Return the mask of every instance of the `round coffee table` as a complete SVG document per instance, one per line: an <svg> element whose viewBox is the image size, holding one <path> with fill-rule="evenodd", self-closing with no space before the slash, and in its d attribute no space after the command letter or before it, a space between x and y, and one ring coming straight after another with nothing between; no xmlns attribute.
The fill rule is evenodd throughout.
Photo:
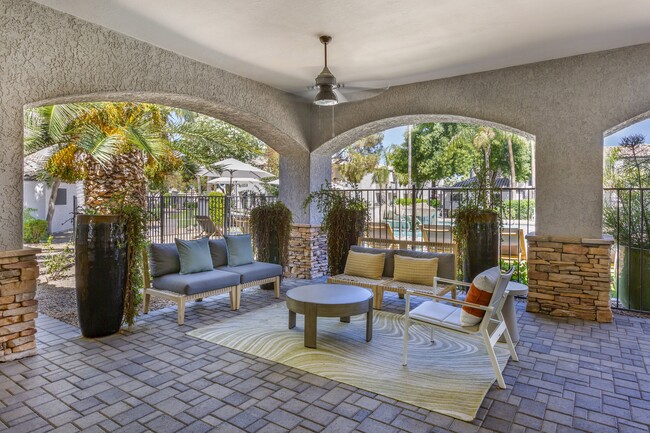
<svg viewBox="0 0 650 433"><path fill-rule="evenodd" d="M296 326L296 313L305 315L304 336L304 346L310 348L316 348L317 317L340 317L341 322L350 323L350 316L362 314L367 314L366 325L366 341L371 341L372 337L373 306L373 294L369 290L355 286L335 284L315 284L298 287L290 290L286 293L286 303L289 310L289 330Z"/></svg>

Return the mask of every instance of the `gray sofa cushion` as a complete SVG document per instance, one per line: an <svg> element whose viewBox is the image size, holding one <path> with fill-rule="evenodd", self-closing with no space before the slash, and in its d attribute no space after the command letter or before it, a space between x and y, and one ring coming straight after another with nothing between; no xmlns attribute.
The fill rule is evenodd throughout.
<svg viewBox="0 0 650 433"><path fill-rule="evenodd" d="M282 275L282 266L276 264L261 262L253 262L253 263L234 267L228 266L224 266L217 268L220 270L237 273L237 274L241 275L241 284Z"/></svg>
<svg viewBox="0 0 650 433"><path fill-rule="evenodd" d="M152 286L157 289L164 290L186 295L192 295L231 286L235 286L239 284L240 278L239 274L217 270L209 270L211 271L200 272L186 275L176 273L164 275L153 279Z"/></svg>
<svg viewBox="0 0 650 433"><path fill-rule="evenodd" d="M227 247L224 239L210 239L209 242L210 251L212 259L213 267L217 268L221 266L226 266L228 263Z"/></svg>
<svg viewBox="0 0 650 433"><path fill-rule="evenodd" d="M212 261L210 251L208 244L208 238L205 237L200 239L192 240L175 239L177 249L178 249L180 260L180 274L189 274L208 271L213 269Z"/></svg>
<svg viewBox="0 0 650 433"><path fill-rule="evenodd" d="M409 250L396 250L397 255L418 258L431 258L438 257L438 267L437 276L439 277L451 279L456 279L456 275L454 273L455 255L451 253L445 253L425 252Z"/></svg>
<svg viewBox="0 0 650 433"><path fill-rule="evenodd" d="M175 243L163 243L161 244L151 243L148 248L149 269L152 277L159 277L167 274L178 273L180 270L180 263L179 254Z"/></svg>
<svg viewBox="0 0 650 433"><path fill-rule="evenodd" d="M251 236L247 234L246 235L224 236L227 245L228 263L229 266L237 266L254 263Z"/></svg>
<svg viewBox="0 0 650 433"><path fill-rule="evenodd" d="M372 248L353 245L350 250L357 252L375 254L379 254L384 253L385 255L384 267L383 271L382 276L387 277L393 277L394 267L394 256L395 250L385 249Z"/></svg>

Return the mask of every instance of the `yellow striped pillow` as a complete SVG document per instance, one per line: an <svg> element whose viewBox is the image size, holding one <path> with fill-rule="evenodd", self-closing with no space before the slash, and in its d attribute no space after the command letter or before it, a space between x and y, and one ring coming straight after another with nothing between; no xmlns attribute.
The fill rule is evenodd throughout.
<svg viewBox="0 0 650 433"><path fill-rule="evenodd" d="M396 281L429 286L433 286L433 278L437 275L438 265L438 258L416 258L398 255L395 255L394 275L393 279Z"/></svg>
<svg viewBox="0 0 650 433"><path fill-rule="evenodd" d="M383 271L385 258L385 253L375 254L357 252L353 251L349 251L344 272L344 274L352 276L357 276L376 280L381 279Z"/></svg>

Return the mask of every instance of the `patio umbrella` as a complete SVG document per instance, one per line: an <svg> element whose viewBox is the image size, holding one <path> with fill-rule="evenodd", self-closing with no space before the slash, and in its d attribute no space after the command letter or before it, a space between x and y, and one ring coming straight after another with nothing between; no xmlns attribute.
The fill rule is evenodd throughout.
<svg viewBox="0 0 650 433"><path fill-rule="evenodd" d="M206 176L210 176L217 172L217 178L228 178L230 186L230 191L232 191L232 186L235 179L247 179L249 182L251 178L257 180L274 176L273 174L249 164L233 158L229 158L213 164L213 166L206 170ZM210 183L226 183L224 182L216 182L210 181Z"/></svg>

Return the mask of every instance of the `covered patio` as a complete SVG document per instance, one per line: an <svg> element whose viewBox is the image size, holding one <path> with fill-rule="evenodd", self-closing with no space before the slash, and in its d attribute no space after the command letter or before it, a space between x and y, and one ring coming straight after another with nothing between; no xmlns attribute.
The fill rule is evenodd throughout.
<svg viewBox="0 0 650 433"><path fill-rule="evenodd" d="M525 312L525 301L517 303L522 337L517 347L519 363L510 362L504 371L508 389L491 388L474 421L469 423L299 370L186 336L186 332L243 314L251 314L269 304L267 293L259 290L250 293L240 312L230 312L227 297L212 298L187 308L185 326L178 327L173 309L161 310L142 317L132 331L97 340L81 339L77 328L47 317L37 318L39 354L0 366L0 426L14 432L76 431L241 432L429 432L647 432L650 420L648 359L650 327L647 319L616 314L612 325L573 319L561 319ZM383 309L402 314L404 303L393 294L386 297ZM304 280L290 280L283 285L282 292L298 284L304 284Z"/></svg>
<svg viewBox="0 0 650 433"><path fill-rule="evenodd" d="M32 294L20 299L25 310L16 318L30 328L7 328L16 323L0 314L0 431L650 432L650 324L647 317L611 312L608 281L590 279L577 264L590 263L609 270L611 240L603 235L603 136L650 115L650 11L642 0L623 3L581 0L569 3L557 1L542 6L528 1L520 10L478 1L438 11L426 0L418 0L396 20L395 2L335 2L325 8L298 7L290 2L215 2L225 13L215 13L207 25L203 9L187 10L185 29L175 1L147 12L145 2L129 5L100 2L0 0L0 298L20 295L39 275L33 252L25 252L22 238L23 109L51 104L94 101L150 102L188 109L224 120L258 137L280 154L279 197L294 214L291 257L301 257L285 280L279 301L254 288L239 311L230 311L227 295L188 305L184 326L178 326L173 310L165 309L140 317L133 328L103 339L82 339L77 328L43 315L37 318ZM331 179L331 155L372 132L415 123L442 121L494 126L535 138L535 233L529 239L529 300L517 300L521 339L517 347L519 362L509 362L504 371L507 389L491 387L473 423L463 421L278 363L194 338L185 334L284 301L286 290L307 282L322 282L325 273L322 216L314 205L303 207L305 198ZM370 73L383 69L392 81L373 97L322 108L299 96L323 67L318 36L330 32L342 55L329 66L343 81L385 78ZM419 71L399 56L408 45L423 50L415 54L429 61ZM391 292L384 300L384 310L404 314L404 302ZM229 32L235 25L242 39L191 30L212 28ZM443 15L471 17L462 24L477 31L457 34L459 26ZM261 38L262 31L277 38L277 44ZM517 23L517 35L500 30ZM426 17L441 16L440 27ZM374 16L381 27L365 24ZM217 15L231 17L218 26ZM413 32L403 22L413 20Z"/></svg>

